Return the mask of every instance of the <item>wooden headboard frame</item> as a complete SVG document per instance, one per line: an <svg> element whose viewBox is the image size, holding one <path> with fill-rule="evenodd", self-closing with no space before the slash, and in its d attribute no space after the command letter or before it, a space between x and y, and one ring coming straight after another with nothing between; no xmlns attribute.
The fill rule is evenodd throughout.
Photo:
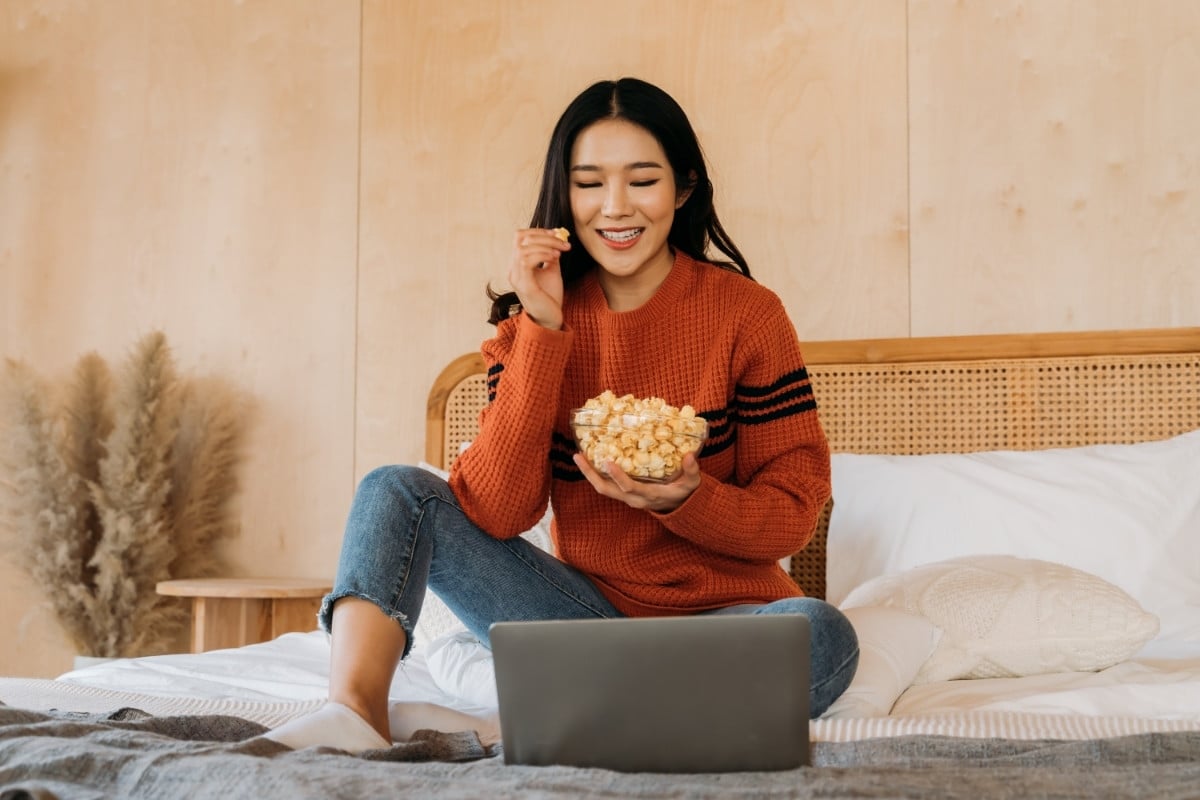
<svg viewBox="0 0 1200 800"><path fill-rule="evenodd" d="M1061 333L1014 334L807 342L803 348L823 424L833 452L909 454L995 450L1024 450L1155 440L1200 428L1200 327ZM463 444L475 436L479 411L487 401L482 357L474 352L455 359L437 376L428 398L425 460L448 469ZM825 596L825 541L832 501L826 507L810 545L792 557L792 576L809 596Z"/></svg>

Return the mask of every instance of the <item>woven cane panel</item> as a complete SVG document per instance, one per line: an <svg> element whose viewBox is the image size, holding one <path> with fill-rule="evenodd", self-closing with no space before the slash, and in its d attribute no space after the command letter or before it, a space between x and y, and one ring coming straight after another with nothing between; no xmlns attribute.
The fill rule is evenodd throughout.
<svg viewBox="0 0 1200 800"><path fill-rule="evenodd" d="M998 449L1027 450L1109 443L1121 444L1165 438L1200 427L1200 354L1074 357L927 363L825 365L809 366L821 419L833 452L910 454L967 452ZM831 500L808 547L792 557L791 575L808 595L823 598L825 589L825 548Z"/></svg>
<svg viewBox="0 0 1200 800"><path fill-rule="evenodd" d="M449 392L446 403L444 419L445 425L443 433L444 457L443 468L448 470L459 454L463 444L472 441L477 434L479 413L487 403L486 375L482 372L466 377Z"/></svg>

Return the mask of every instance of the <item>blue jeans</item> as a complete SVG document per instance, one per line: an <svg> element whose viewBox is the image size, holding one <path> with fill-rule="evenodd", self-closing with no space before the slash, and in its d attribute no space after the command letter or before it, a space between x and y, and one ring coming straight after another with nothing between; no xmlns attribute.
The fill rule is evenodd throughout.
<svg viewBox="0 0 1200 800"><path fill-rule="evenodd" d="M489 645L489 626L496 621L523 620L614 618L623 616L584 574L520 537L501 541L480 530L467 518L445 480L421 467L392 466L375 469L359 485L349 515L333 591L324 599L319 615L320 626L331 631L333 602L348 595L371 602L400 624L407 635L404 656L408 655L427 586L435 592L484 645ZM836 607L815 598L785 598L765 605L741 605L706 613L803 614L809 618L812 634L811 716L818 717L848 687L857 667L859 652L857 637L847 618Z"/></svg>

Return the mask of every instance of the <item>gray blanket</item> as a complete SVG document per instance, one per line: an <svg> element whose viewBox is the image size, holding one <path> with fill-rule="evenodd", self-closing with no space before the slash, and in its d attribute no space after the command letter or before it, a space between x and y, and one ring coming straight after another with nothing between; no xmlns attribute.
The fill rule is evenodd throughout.
<svg viewBox="0 0 1200 800"><path fill-rule="evenodd" d="M261 725L229 716L153 717L131 708L104 715L27 711L0 705L0 800L47 800L85 798L253 798L482 797L557 798L574 797L669 798L1126 798L1200 798L1200 732L1141 735L1094 741L1035 741L913 736L813 745L811 767L778 772L677 775L627 774L595 769L506 766L499 751L488 752L472 734L419 733L412 742L355 756L328 749L293 751L258 736L266 730Z"/></svg>

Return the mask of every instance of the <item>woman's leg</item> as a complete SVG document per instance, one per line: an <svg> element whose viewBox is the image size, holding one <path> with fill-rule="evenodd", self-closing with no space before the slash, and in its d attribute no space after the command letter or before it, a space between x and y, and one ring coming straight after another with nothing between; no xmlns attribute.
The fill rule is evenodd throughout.
<svg viewBox="0 0 1200 800"><path fill-rule="evenodd" d="M797 597L783 599L764 605L745 605L726 608L712 613L777 614L801 614L809 618L811 635L811 667L810 716L817 719L846 690L854 676L859 658L859 648L857 636L851 624L844 614L834 606L817 598Z"/></svg>
<svg viewBox="0 0 1200 800"><path fill-rule="evenodd" d="M338 632L331 640L331 651L329 681L329 701L347 706L361 716L382 736L390 739L388 692L407 639L403 630L376 605L353 596L346 596L333 606L332 620Z"/></svg>
<svg viewBox="0 0 1200 800"><path fill-rule="evenodd" d="M382 735L388 736L388 690L399 659L410 651L413 631L420 614L427 585L432 586L447 604L486 645L491 622L512 619L561 619L620 616L586 577L521 538L499 541L477 528L462 511L446 482L420 467L395 466L376 469L362 479L350 511L333 591L325 598L319 616L320 626L331 633L330 700L352 708Z"/></svg>

